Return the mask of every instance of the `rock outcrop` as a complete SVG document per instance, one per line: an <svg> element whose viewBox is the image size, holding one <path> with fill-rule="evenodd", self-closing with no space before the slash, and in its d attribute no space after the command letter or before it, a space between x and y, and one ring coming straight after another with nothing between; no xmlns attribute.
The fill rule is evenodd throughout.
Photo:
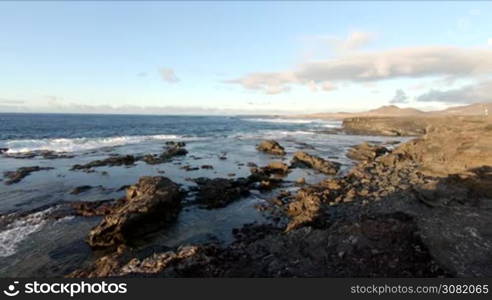
<svg viewBox="0 0 492 300"><path fill-rule="evenodd" d="M283 147L277 142L273 140L264 140L257 146L257 150L260 151L275 155L279 155L282 156L286 154L286 153Z"/></svg>
<svg viewBox="0 0 492 300"><path fill-rule="evenodd" d="M346 156L351 159L361 161L367 161L374 160L375 158L385 154L390 151L383 146L371 144L367 142L363 142L365 143L360 144L349 149Z"/></svg>
<svg viewBox="0 0 492 300"><path fill-rule="evenodd" d="M156 154L150 154L143 156L142 160L151 165L164 163L169 161L172 158L176 156L183 156L187 154L188 152L185 148L186 144L183 142L175 142L169 141L171 142L166 142L166 150L162 153L158 155Z"/></svg>
<svg viewBox="0 0 492 300"><path fill-rule="evenodd" d="M351 118L343 119L343 130L349 134L372 135L397 136L419 136L425 134L428 123L427 118L405 117L394 118L392 117L355 117Z"/></svg>
<svg viewBox="0 0 492 300"><path fill-rule="evenodd" d="M302 151L299 151L295 153L291 163L291 167L306 167L314 169L322 173L330 175L335 175L338 171L340 167L340 164L336 162L332 162L316 156L307 153Z"/></svg>
<svg viewBox="0 0 492 300"><path fill-rule="evenodd" d="M207 209L211 209L224 207L230 203L243 197L249 195L249 187L250 183L246 178L233 179L217 178L213 179L205 178L197 178L193 180L197 185L197 194L196 198L198 202L204 205Z"/></svg>
<svg viewBox="0 0 492 300"><path fill-rule="evenodd" d="M4 183L8 185L20 182L21 180L29 175L33 172L35 172L54 169L55 168L49 167L29 166L31 167L22 167L18 169L15 171L8 171L4 172L4 177L8 179L8 180Z"/></svg>
<svg viewBox="0 0 492 300"><path fill-rule="evenodd" d="M109 247L127 243L133 237L150 232L159 228L173 220L177 215L181 208L181 204L182 194L178 185L167 178L159 176L154 177L141 177L137 184L129 187L126 192L126 199L112 209L111 213L107 214L98 226L93 228L90 232L87 241L93 247Z"/></svg>
<svg viewBox="0 0 492 300"><path fill-rule="evenodd" d="M86 164L77 164L72 167L71 170L89 170L95 167L108 166L121 166L123 165L128 166L132 165L136 162L136 158L132 155L118 156L120 155L116 156L113 156L102 160L98 160L90 162Z"/></svg>

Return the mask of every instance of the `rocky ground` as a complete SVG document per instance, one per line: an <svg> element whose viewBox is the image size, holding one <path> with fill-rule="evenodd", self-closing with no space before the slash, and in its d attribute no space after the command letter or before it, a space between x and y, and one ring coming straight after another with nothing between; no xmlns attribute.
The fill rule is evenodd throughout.
<svg viewBox="0 0 492 300"><path fill-rule="evenodd" d="M267 189L277 185L292 168L301 165L331 175L326 180L314 185L305 185L295 193L284 191L261 208L272 220L271 224L253 224L234 230L235 242L226 247L211 243L206 245L184 245L176 249L146 249L137 251L132 248L132 239L156 228L164 228L179 214L183 193L178 185L164 177L143 177L137 184L127 188L127 196L120 200L72 204L73 213L84 216L104 216L103 220L88 235L88 243L95 248L103 248L104 253L90 266L67 275L74 277L139 276L194 277L423 277L449 276L464 277L492 276L492 119L480 117L458 117L388 118L372 117L346 120L343 128L348 132L365 134L420 135L414 139L395 148L378 144L364 143L349 150L347 156L360 162L345 175L337 175L339 166L331 161L299 151L289 164L277 160L264 167L251 166L251 174L248 178L230 179L196 179L197 188L191 192L196 194L197 201L209 209L223 207L253 189ZM286 152L276 141L266 141L258 146L258 150L282 157ZM181 146L170 145L164 154L148 160L166 160L173 155L185 155Z"/></svg>

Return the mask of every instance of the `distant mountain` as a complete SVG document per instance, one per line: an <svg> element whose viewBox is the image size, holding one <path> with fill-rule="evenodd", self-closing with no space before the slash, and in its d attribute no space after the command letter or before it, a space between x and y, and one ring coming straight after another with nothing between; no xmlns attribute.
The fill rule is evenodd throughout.
<svg viewBox="0 0 492 300"><path fill-rule="evenodd" d="M489 115L492 114L492 103L475 103L469 105L453 107L440 111L429 112L429 114L438 115L484 115L488 112Z"/></svg>
<svg viewBox="0 0 492 300"><path fill-rule="evenodd" d="M357 115L383 116L401 116L418 115L425 114L425 112L412 108L400 108L397 106L393 105L389 105L387 106L383 106L379 108L365 112L359 113Z"/></svg>
<svg viewBox="0 0 492 300"><path fill-rule="evenodd" d="M336 113L319 113L297 116L290 116L293 117L315 118L326 119L341 119L353 117L374 116L386 116L390 117L395 116L426 116L449 115L483 115L487 112L492 116L492 103L476 103L468 105L455 107L451 107L445 110L425 112L414 108L403 108L393 105L384 106L371 110L363 112L355 113L340 112Z"/></svg>

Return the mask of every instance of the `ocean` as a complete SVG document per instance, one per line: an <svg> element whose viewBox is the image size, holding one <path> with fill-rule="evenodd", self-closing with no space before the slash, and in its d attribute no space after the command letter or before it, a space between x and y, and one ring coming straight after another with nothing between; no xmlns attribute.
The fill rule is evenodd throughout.
<svg viewBox="0 0 492 300"><path fill-rule="evenodd" d="M0 154L0 174L29 166L51 167L51 169L32 173L18 183L7 185L4 177L0 183L0 277L62 276L97 258L99 253L90 250L84 240L89 230L100 221L99 217L78 217L48 218L53 210L74 201L92 201L121 198L124 194L124 186L136 183L141 176L166 176L186 189L193 185L189 178L207 177L238 178L250 175L248 163L263 166L278 158L257 151L255 147L262 139L276 139L286 150L287 154L284 159L287 164L295 152L301 150L342 164L341 175L355 163L344 155L348 148L364 141L388 142L402 139L372 136L351 136L337 131L341 126L341 121L257 116L171 116L115 115L41 114L4 114L0 115L0 148L4 148L4 153ZM308 184L322 181L327 176L308 169L293 169L280 188L264 193L253 191L250 195L219 209L208 210L194 204L192 197L185 198L185 207L173 225L145 239L137 248L156 247L170 249L186 244L213 242L225 244L233 242L232 229L251 223L266 223L270 221L256 206L272 198L281 190L296 191L300 187L294 183L303 176ZM151 165L139 160L135 166L97 167L94 172L70 171L73 164L81 164L115 155L142 155L162 152L166 141L185 141L188 155L175 158L167 163ZM76 195L70 193L74 187L88 185L94 188ZM42 150L64 155L56 159L40 156ZM198 167L211 164L214 169L185 170L184 166Z"/></svg>

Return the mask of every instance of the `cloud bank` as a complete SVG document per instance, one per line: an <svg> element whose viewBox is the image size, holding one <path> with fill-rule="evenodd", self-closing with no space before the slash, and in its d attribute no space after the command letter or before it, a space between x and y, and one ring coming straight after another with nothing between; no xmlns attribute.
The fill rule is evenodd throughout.
<svg viewBox="0 0 492 300"><path fill-rule="evenodd" d="M248 74L242 77L226 81L228 83L238 84L246 89L263 91L267 94L274 94L289 91L292 85L302 85L310 87L329 84L334 87L337 82L372 82L400 78L420 78L434 76L449 78L465 78L492 73L492 49L445 47L424 47L402 48L376 52L362 52L344 55L333 59L307 62L299 65L292 70L277 72L259 72Z"/></svg>
<svg viewBox="0 0 492 300"><path fill-rule="evenodd" d="M492 101L492 80L488 80L476 84L472 84L456 89L444 90L439 90L433 89L417 97L416 100L422 102L441 102L449 104L462 103L484 102L488 102Z"/></svg>
<svg viewBox="0 0 492 300"><path fill-rule="evenodd" d="M401 104L408 103L408 99L409 99L405 92L401 89L399 89L395 92L395 96L391 99L390 103L393 104Z"/></svg>

